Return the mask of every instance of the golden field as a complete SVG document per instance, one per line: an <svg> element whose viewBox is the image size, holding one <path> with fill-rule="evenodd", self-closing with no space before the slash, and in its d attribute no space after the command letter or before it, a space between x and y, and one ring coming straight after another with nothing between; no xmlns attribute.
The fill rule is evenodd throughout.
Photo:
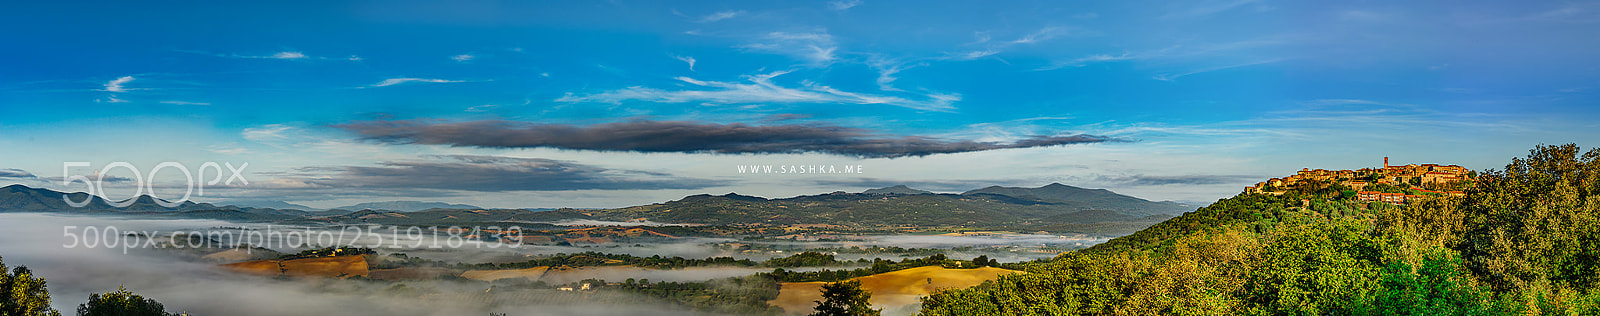
<svg viewBox="0 0 1600 316"><path fill-rule="evenodd" d="M863 288L872 294L870 301L875 308L892 311L920 303L919 299L941 289L964 288L978 285L985 281L997 279L1000 275L1023 272L992 267L987 267L972 269L948 269L936 266L928 266L896 271L851 279L860 281ZM821 300L821 287L828 282L800 282L796 283L783 283L778 298L768 302L792 314L803 314L810 313L815 305L814 301Z"/></svg>

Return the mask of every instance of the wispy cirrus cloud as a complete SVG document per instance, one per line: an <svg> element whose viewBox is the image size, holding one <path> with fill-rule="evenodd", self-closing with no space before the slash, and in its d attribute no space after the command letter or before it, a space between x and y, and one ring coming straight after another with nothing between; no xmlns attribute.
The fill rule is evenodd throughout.
<svg viewBox="0 0 1600 316"><path fill-rule="evenodd" d="M205 51L189 50L177 50L179 52L210 55L225 58L256 59L297 60L330 60L359 61L363 59L359 56L353 55L346 57L335 57L313 56L300 51L288 50L263 55L259 54L218 53L214 53Z"/></svg>
<svg viewBox="0 0 1600 316"><path fill-rule="evenodd" d="M473 60L477 58L477 56L470 54L461 54L459 55L451 56L451 59L458 62L467 62Z"/></svg>
<svg viewBox="0 0 1600 316"><path fill-rule="evenodd" d="M1121 61L1132 60L1142 57L1125 52L1119 55L1099 54L1086 56L1074 59L1056 62L1044 67L1037 68L1038 71L1053 70L1068 67L1080 67L1095 63Z"/></svg>
<svg viewBox="0 0 1600 316"><path fill-rule="evenodd" d="M252 141L264 143L270 143L288 140L290 136L286 134L294 129L292 126L281 124L269 124L264 126L247 128L243 129L241 133L241 137Z"/></svg>
<svg viewBox="0 0 1600 316"><path fill-rule="evenodd" d="M728 11L722 11L710 14L702 17L695 21L701 23L707 23L730 19L747 13L746 11L740 10L730 10Z"/></svg>
<svg viewBox="0 0 1600 316"><path fill-rule="evenodd" d="M1274 59L1261 60L1242 63L1218 66L1195 69L1184 72L1172 74L1159 74L1153 77L1153 79L1163 81L1174 81L1181 77L1197 74L1235 68L1265 64L1274 63L1284 60L1279 57Z"/></svg>
<svg viewBox="0 0 1600 316"><path fill-rule="evenodd" d="M201 102L180 101L176 100L159 101L159 103L165 104L180 105L191 105L204 106L211 105L211 103Z"/></svg>
<svg viewBox="0 0 1600 316"><path fill-rule="evenodd" d="M961 99L959 94L927 94L922 101L899 97L848 92L808 81L802 81L802 87L785 87L772 82L772 78L785 74L790 71L779 71L770 73L744 76L750 83L703 81L687 77L676 77L679 81L706 88L698 90L666 90L637 86L586 95L568 94L555 100L559 102L592 102L615 103L630 100L670 103L703 102L722 104L767 103L827 103L850 104L880 104L897 106L926 111L954 111L953 103Z"/></svg>
<svg viewBox="0 0 1600 316"><path fill-rule="evenodd" d="M1102 53L1057 60L1045 66L1033 69L1037 71L1053 70L1071 67L1080 67L1099 63L1122 62L1159 62L1169 64L1191 64L1199 62L1216 62L1213 60L1231 60L1235 61L1243 59L1266 60L1272 59L1260 55L1263 47L1286 44L1286 41L1271 39L1261 39L1229 42L1192 45L1173 45L1160 48L1126 51L1114 54Z"/></svg>
<svg viewBox="0 0 1600 316"><path fill-rule="evenodd" d="M879 75L876 81L881 90L888 91L904 91L903 90L893 87L892 83L900 78L894 76L902 71L920 66L925 66L925 63L908 63L894 59L875 56L869 59L867 63L869 67L879 72Z"/></svg>
<svg viewBox="0 0 1600 316"><path fill-rule="evenodd" d="M122 85L131 82L137 79L132 76L123 76L110 81L103 85L102 91L113 92L124 92L129 91Z"/></svg>
<svg viewBox="0 0 1600 316"><path fill-rule="evenodd" d="M689 67L689 70L693 71L696 63L696 59L691 56L683 56L671 55L671 57L687 63Z"/></svg>
<svg viewBox="0 0 1600 316"><path fill-rule="evenodd" d="M100 103L127 103L131 101L117 98L115 95L110 95L105 98L100 99L96 99L95 102Z"/></svg>
<svg viewBox="0 0 1600 316"><path fill-rule="evenodd" d="M1227 11L1247 5L1262 2L1259 0L1204 0L1206 1L1185 2L1180 5L1169 8L1168 13L1161 18L1200 17L1207 16Z"/></svg>
<svg viewBox="0 0 1600 316"><path fill-rule="evenodd" d="M1071 34L1071 29L1067 27L1053 26L1047 26L1009 41L993 41L993 35L989 32L974 32L975 41L963 45L966 46L978 46L982 48L956 53L946 53L942 59L949 60L974 60L999 54L1013 46L1034 44L1058 37Z"/></svg>
<svg viewBox="0 0 1600 316"><path fill-rule="evenodd" d="M1068 29L1061 27L1046 27L1012 41L1008 42L1010 44L1031 44L1051 39L1060 36L1068 34Z"/></svg>
<svg viewBox="0 0 1600 316"><path fill-rule="evenodd" d="M994 49L985 49L981 50L977 50L960 53L953 53L947 54L946 59L957 60L973 60L992 56L1001 53L1001 51Z"/></svg>
<svg viewBox="0 0 1600 316"><path fill-rule="evenodd" d="M828 2L828 8L831 10L840 11L844 11L863 4L863 1L859 0L840 0L836 1L832 1Z"/></svg>
<svg viewBox="0 0 1600 316"><path fill-rule="evenodd" d="M831 35L825 31L815 31L813 32L771 32L763 35L757 42L739 46L744 49L791 56L808 61L814 65L828 65L838 57L834 53L839 49Z"/></svg>
<svg viewBox="0 0 1600 316"><path fill-rule="evenodd" d="M867 158L889 158L996 150L1110 142L1119 140L1108 137L1083 134L1037 135L1006 141L949 140L931 137L886 135L870 130L819 124L748 125L739 123L725 124L678 121L630 121L583 126L504 121L433 122L416 120L398 121L379 120L354 122L333 126L369 140L395 144L421 144L501 148L548 148L601 151L705 153L728 154L783 154L816 153Z"/></svg>
<svg viewBox="0 0 1600 316"><path fill-rule="evenodd" d="M309 57L301 52L292 52L287 51L274 54L267 58L280 59L304 59Z"/></svg>
<svg viewBox="0 0 1600 316"><path fill-rule="evenodd" d="M127 84L137 79L133 76L124 76L109 81L101 86L103 87L97 91L112 92L107 94L104 98L95 99L94 101L98 103L128 103L128 100L118 98L115 93L126 92L134 89L128 88L123 85Z"/></svg>
<svg viewBox="0 0 1600 316"><path fill-rule="evenodd" d="M366 87L382 87L410 83L457 83L466 82L462 80L430 79L428 78L390 78Z"/></svg>

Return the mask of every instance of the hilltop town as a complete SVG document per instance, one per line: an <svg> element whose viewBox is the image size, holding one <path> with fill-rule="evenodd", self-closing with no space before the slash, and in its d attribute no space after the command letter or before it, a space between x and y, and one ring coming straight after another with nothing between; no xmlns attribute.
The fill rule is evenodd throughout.
<svg viewBox="0 0 1600 316"><path fill-rule="evenodd" d="M1383 168L1365 168L1357 170L1333 170L1305 168L1293 175L1281 178L1273 178L1246 188L1244 193L1280 195L1292 188L1310 191L1336 192L1345 197L1361 201L1401 204L1432 196L1453 196L1466 195L1462 190L1476 177L1476 173L1458 165L1423 164L1391 165L1388 157L1384 157Z"/></svg>

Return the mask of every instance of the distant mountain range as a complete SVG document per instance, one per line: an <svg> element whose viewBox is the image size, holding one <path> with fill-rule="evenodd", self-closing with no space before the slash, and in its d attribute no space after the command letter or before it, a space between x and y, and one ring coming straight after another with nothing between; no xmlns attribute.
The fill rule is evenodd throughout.
<svg viewBox="0 0 1600 316"><path fill-rule="evenodd" d="M1054 183L1037 188L1008 187L994 186L964 192L962 195L980 195L985 194L998 195L1052 202L1070 204L1082 209L1107 210L1118 211L1138 215L1172 214L1195 209L1199 206L1176 203L1168 201L1156 202L1120 194L1104 189L1087 189Z"/></svg>
<svg viewBox="0 0 1600 316"><path fill-rule="evenodd" d="M361 203L353 205L330 208L331 209L356 210L390 210L395 211L410 212L434 209L482 209L481 207L463 204L454 204L438 202L406 201L387 201L385 202L373 202Z"/></svg>
<svg viewBox="0 0 1600 316"><path fill-rule="evenodd" d="M994 186L956 194L938 194L901 185L852 193L841 192L774 199L736 194L714 195L701 194L661 203L605 210L535 209L484 210L476 206L433 202L401 201L365 203L323 211L306 211L297 209L252 207L186 202L174 207L161 207L149 196L140 197L128 208L115 208L99 198L82 193L66 193L17 185L0 188L0 212L106 212L158 214L182 217L250 221L295 221L335 223L431 224L457 222L541 222L566 220L641 221L719 225L738 224L834 224L852 226L1012 226L1023 227L1114 222L1123 223L1152 223L1195 208L1194 206L1170 202L1154 202L1101 189L1085 189L1055 183L1036 188ZM63 195L79 200L87 198L92 202L86 207L73 209L62 200Z"/></svg>
<svg viewBox="0 0 1600 316"><path fill-rule="evenodd" d="M864 194L905 194L909 195L914 194L933 194L933 192L924 190L915 189L902 185L892 186L883 188L871 189L861 192Z"/></svg>
<svg viewBox="0 0 1600 316"><path fill-rule="evenodd" d="M283 209L291 209L307 211L319 211L324 209L315 208L283 201L259 200L261 201L230 201L225 204L241 207L262 208Z"/></svg>
<svg viewBox="0 0 1600 316"><path fill-rule="evenodd" d="M99 197L80 192L76 193L65 193L47 189L37 189L18 184L0 188L0 211L9 212L39 212L78 211L124 211L128 212L151 211L173 211L207 209L216 209L215 205L203 203L185 202L171 208L158 205L156 199L150 196L140 196L129 205L124 207L113 207L105 200ZM73 207L64 200L64 196L74 201L89 201L82 207Z"/></svg>
<svg viewBox="0 0 1600 316"><path fill-rule="evenodd" d="M1154 215L1169 215L1194 210L1194 206L1170 202L1154 202L1101 189L1085 189L1054 183L1037 188L991 187L969 191L961 194L936 194L903 186L894 186L855 193L842 192L777 199L769 199L732 193L724 195L696 195L673 201L648 205L590 212L594 218L614 221L645 220L657 222L709 224L713 225L762 223L777 224L834 224L894 226L901 225L951 225L958 226L1033 225L1075 218L1064 214L1093 210L1105 211L1110 214L1080 214L1090 222L1138 220Z"/></svg>

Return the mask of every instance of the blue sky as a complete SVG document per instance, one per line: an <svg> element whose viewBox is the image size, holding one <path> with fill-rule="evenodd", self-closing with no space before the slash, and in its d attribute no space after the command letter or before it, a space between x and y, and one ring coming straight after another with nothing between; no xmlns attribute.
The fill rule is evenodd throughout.
<svg viewBox="0 0 1600 316"><path fill-rule="evenodd" d="M249 162L250 185L216 188L200 201L285 200L322 207L372 200L413 199L457 202L492 207L610 207L662 201L700 192L788 196L905 183L942 192L992 185L1040 185L1052 182L1109 189L1155 200L1210 200L1235 194L1245 185L1305 168L1358 168L1378 165L1386 155L1401 163L1453 163L1480 170L1497 167L1539 143L1600 144L1600 40L1600 2L1356 2L1314 3L1263 1L947 2L862 0L785 2L576 2L420 1L215 3L177 1L103 4L0 3L0 39L13 44L0 55L0 182L59 188L63 161L88 161L93 167L66 170L81 175L112 162L126 161L146 170L162 162ZM861 174L740 175L739 164L862 165Z"/></svg>

